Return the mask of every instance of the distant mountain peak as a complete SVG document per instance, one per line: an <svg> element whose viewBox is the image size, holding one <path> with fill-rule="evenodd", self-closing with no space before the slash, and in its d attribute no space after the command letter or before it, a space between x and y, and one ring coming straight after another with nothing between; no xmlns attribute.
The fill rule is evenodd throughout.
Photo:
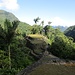
<svg viewBox="0 0 75 75"><path fill-rule="evenodd" d="M10 21L19 20L15 15L11 13L4 10L0 10L0 20L2 20L9 19Z"/></svg>
<svg viewBox="0 0 75 75"><path fill-rule="evenodd" d="M13 13L5 11L6 10L0 10L0 23L3 28L5 19L9 19L11 22L17 20L19 20ZM20 22L17 29L18 30L22 33L27 32L27 29L29 34L30 32L29 31L31 26L28 24L24 22L21 22L20 20Z"/></svg>
<svg viewBox="0 0 75 75"><path fill-rule="evenodd" d="M69 27L65 26L61 26L57 25L59 26L51 26L55 29L59 29L63 32Z"/></svg>

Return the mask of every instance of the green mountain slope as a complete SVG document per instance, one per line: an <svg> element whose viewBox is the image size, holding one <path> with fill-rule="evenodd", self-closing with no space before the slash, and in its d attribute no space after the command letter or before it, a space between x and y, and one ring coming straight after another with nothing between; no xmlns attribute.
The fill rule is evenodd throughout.
<svg viewBox="0 0 75 75"><path fill-rule="evenodd" d="M11 22L15 20L19 20L15 15L9 12L2 10L0 10L0 24L3 26L5 19L9 19ZM20 22L18 28L17 29L22 33L26 32L27 34L30 33L30 27L32 27L28 24L24 22Z"/></svg>
<svg viewBox="0 0 75 75"><path fill-rule="evenodd" d="M2 23L6 20L4 19L9 19L11 21L18 20L17 16L16 18L14 14L13 16L13 14L3 10L0 10L0 24L4 24Z"/></svg>
<svg viewBox="0 0 75 75"><path fill-rule="evenodd" d="M75 25L73 26L71 26L65 30L64 34L67 36L72 37L74 40L75 42Z"/></svg>
<svg viewBox="0 0 75 75"><path fill-rule="evenodd" d="M18 28L17 29L22 33L26 33L27 34L31 33L31 26L28 24L24 22L20 22Z"/></svg>

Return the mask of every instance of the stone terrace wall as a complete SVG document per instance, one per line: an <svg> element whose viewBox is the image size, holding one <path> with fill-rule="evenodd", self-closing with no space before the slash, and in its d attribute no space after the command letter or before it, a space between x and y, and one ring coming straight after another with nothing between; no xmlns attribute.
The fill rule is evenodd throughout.
<svg viewBox="0 0 75 75"><path fill-rule="evenodd" d="M27 75L31 72L37 67L43 64L53 64L62 65L68 63L70 63L75 64L75 61L69 60L71 61L66 62L66 60L55 57L56 58L51 58L47 59L47 62L46 60L46 56L48 56L48 54L46 52L43 57L39 60L33 64L27 67L16 75ZM51 56L53 56L52 54ZM45 61L44 62L44 60L45 60Z"/></svg>
<svg viewBox="0 0 75 75"><path fill-rule="evenodd" d="M45 64L40 60L31 65L27 67L23 70L16 75L27 75L37 67L42 64Z"/></svg>

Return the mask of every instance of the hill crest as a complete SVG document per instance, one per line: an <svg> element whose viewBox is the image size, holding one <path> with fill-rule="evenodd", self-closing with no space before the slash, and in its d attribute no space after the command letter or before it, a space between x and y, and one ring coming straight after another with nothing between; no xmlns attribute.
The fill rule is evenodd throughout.
<svg viewBox="0 0 75 75"><path fill-rule="evenodd" d="M9 19L10 21L19 20L15 15L11 13L4 10L0 10L0 20L2 20Z"/></svg>

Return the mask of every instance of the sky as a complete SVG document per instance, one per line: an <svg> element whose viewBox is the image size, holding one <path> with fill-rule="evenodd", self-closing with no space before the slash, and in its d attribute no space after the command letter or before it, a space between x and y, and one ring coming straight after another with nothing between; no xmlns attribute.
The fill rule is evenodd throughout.
<svg viewBox="0 0 75 75"><path fill-rule="evenodd" d="M47 25L49 21L53 23L50 24L53 26L59 26L57 25L64 26L70 26L75 25L75 0L0 0L0 10L5 10L14 14L20 21L25 22L31 25L35 24L34 23L34 22L33 20L38 17L40 17L40 20L38 24L42 21L44 20L45 25Z"/></svg>

